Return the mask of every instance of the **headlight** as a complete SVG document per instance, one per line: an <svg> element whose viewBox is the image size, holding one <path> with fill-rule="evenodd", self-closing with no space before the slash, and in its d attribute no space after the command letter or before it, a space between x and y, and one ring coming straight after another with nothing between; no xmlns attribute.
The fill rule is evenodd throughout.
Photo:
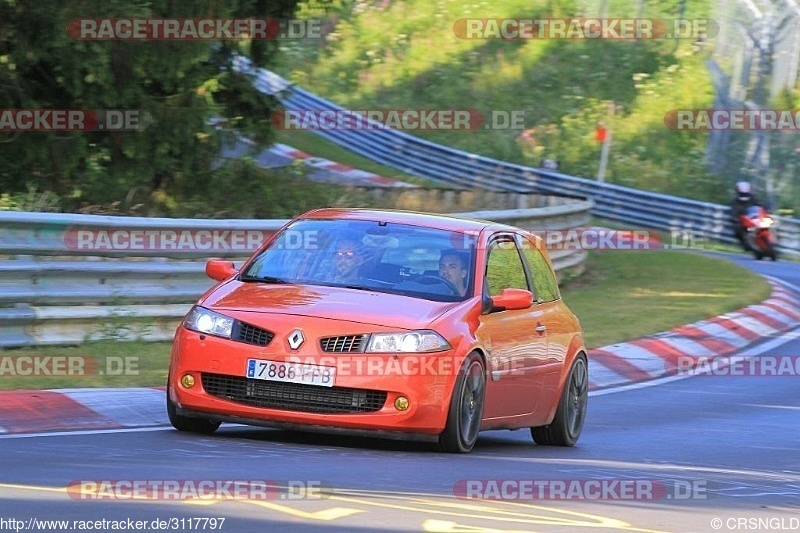
<svg viewBox="0 0 800 533"><path fill-rule="evenodd" d="M760 219L760 224L758 225L762 228L768 228L773 225L773 219L767 217Z"/></svg>
<svg viewBox="0 0 800 533"><path fill-rule="evenodd" d="M187 328L195 331L225 338L230 338L234 322L234 319L209 310L201 307L195 306L187 315L184 320L183 325Z"/></svg>
<svg viewBox="0 0 800 533"><path fill-rule="evenodd" d="M448 342L436 332L429 330L418 330L420 331L389 333L380 333L372 334L366 352L372 352L393 353L393 352L416 353L443 351L451 348Z"/></svg>

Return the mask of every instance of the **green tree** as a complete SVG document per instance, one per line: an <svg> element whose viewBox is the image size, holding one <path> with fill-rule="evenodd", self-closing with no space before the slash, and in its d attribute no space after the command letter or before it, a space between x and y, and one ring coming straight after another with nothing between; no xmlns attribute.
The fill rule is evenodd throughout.
<svg viewBox="0 0 800 533"><path fill-rule="evenodd" d="M157 191L163 194L186 188L201 189L213 181L213 163L224 137L223 132L207 125L212 116L230 117L230 129L243 132L263 143L270 140L269 114L277 105L276 100L255 90L248 78L230 69L234 53L247 54L259 66L268 66L278 51L277 41L98 41L73 39L66 28L73 19L98 18L290 18L300 0L152 0L146 3L133 0L0 0L0 109L121 109L142 110L149 118L142 132L0 132L0 192L15 192L35 189L52 191L74 205L123 199L132 196L149 201Z"/></svg>

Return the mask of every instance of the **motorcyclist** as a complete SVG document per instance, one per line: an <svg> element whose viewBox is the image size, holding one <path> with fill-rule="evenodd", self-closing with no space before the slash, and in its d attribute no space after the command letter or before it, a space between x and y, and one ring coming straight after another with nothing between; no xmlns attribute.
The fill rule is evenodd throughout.
<svg viewBox="0 0 800 533"><path fill-rule="evenodd" d="M735 197L731 205L731 214L736 236L745 252L750 251L746 238L747 232L742 223L740 218L746 211L748 207L761 205L752 191L752 185L746 181L740 181L735 184Z"/></svg>

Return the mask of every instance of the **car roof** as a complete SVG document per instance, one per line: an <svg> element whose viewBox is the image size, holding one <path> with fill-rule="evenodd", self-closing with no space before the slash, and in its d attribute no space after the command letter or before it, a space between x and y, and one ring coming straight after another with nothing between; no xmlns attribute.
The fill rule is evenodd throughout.
<svg viewBox="0 0 800 533"><path fill-rule="evenodd" d="M499 230L507 230L528 233L523 229L494 222L451 215L399 210L351 208L322 208L305 213L297 218L312 219L336 219L382 221L392 223L414 225L458 232L480 231L488 227Z"/></svg>

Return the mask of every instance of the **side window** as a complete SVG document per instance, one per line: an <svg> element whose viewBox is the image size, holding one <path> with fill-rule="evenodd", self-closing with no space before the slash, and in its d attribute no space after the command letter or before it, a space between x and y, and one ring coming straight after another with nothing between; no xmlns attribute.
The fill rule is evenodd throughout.
<svg viewBox="0 0 800 533"><path fill-rule="evenodd" d="M493 242L490 247L487 264L486 279L490 296L497 296L504 288L516 288L528 290L527 281L522 261L514 241L510 239L503 239Z"/></svg>
<svg viewBox="0 0 800 533"><path fill-rule="evenodd" d="M550 267L541 250L530 240L524 239L523 241L524 245L523 254L530 269L534 291L534 297L537 302L547 302L557 300L560 296L557 281Z"/></svg>

